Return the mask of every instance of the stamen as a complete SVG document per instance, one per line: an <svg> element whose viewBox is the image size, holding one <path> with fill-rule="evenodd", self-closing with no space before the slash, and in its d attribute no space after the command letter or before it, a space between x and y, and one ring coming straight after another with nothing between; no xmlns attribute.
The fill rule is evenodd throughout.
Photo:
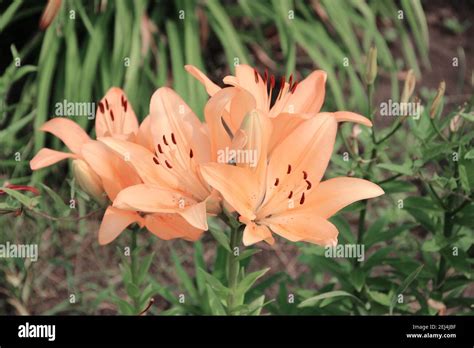
<svg viewBox="0 0 474 348"><path fill-rule="evenodd" d="M166 159L165 162L166 166L170 169L172 169L172 167Z"/></svg>
<svg viewBox="0 0 474 348"><path fill-rule="evenodd" d="M263 81L266 85L267 82L268 76L268 71L266 68L265 71Z"/></svg>
<svg viewBox="0 0 474 348"><path fill-rule="evenodd" d="M109 105L107 100L105 97L106 109L109 110Z"/></svg>
<svg viewBox="0 0 474 348"><path fill-rule="evenodd" d="M274 89L275 85L275 79L274 75L271 75L270 80L270 88L273 89Z"/></svg>
<svg viewBox="0 0 474 348"><path fill-rule="evenodd" d="M279 178L276 178L274 185L277 186L278 186L279 182Z"/></svg>
<svg viewBox="0 0 474 348"><path fill-rule="evenodd" d="M176 145L176 141L174 133L171 133L172 142Z"/></svg>
<svg viewBox="0 0 474 348"><path fill-rule="evenodd" d="M289 163L288 165L287 174L290 174L292 169L291 165Z"/></svg>
<svg viewBox="0 0 474 348"><path fill-rule="evenodd" d="M126 101L124 101L123 107L125 112L127 112L127 110L128 102Z"/></svg>
<svg viewBox="0 0 474 348"><path fill-rule="evenodd" d="M168 146L168 143L166 139L165 135L163 135L163 140L164 144Z"/></svg>
<svg viewBox="0 0 474 348"><path fill-rule="evenodd" d="M153 160L155 164L159 165L160 164L158 159L155 157L153 157Z"/></svg>
<svg viewBox="0 0 474 348"><path fill-rule="evenodd" d="M291 74L289 79L289 83L290 87L291 88L293 81L293 74Z"/></svg>
<svg viewBox="0 0 474 348"><path fill-rule="evenodd" d="M255 83L258 83L259 79L258 77L258 73L256 69L254 67L254 71Z"/></svg>
<svg viewBox="0 0 474 348"><path fill-rule="evenodd" d="M288 199L291 199L293 195L293 191L290 191L290 193L288 197Z"/></svg>
<svg viewBox="0 0 474 348"><path fill-rule="evenodd" d="M305 195L303 191L300 201L300 205L302 205L303 204L305 200Z"/></svg>
<svg viewBox="0 0 474 348"><path fill-rule="evenodd" d="M292 95L294 93L297 87L298 83L297 81L296 81L293 86L292 85L290 92L291 90Z"/></svg>
<svg viewBox="0 0 474 348"><path fill-rule="evenodd" d="M310 190L312 186L311 182L307 180L305 180L307 184L307 190Z"/></svg>
<svg viewBox="0 0 474 348"><path fill-rule="evenodd" d="M158 151L162 154L163 154L163 151L161 147L161 144L158 144L157 147L158 147Z"/></svg>
<svg viewBox="0 0 474 348"><path fill-rule="evenodd" d="M110 110L110 114L112 121L114 121L114 117L113 110Z"/></svg>
<svg viewBox="0 0 474 348"><path fill-rule="evenodd" d="M190 153L189 154L190 158L193 158L193 151L194 150L190 149Z"/></svg>
<svg viewBox="0 0 474 348"><path fill-rule="evenodd" d="M104 106L102 102L99 102L99 108L101 113L104 113L105 111Z"/></svg>
<svg viewBox="0 0 474 348"><path fill-rule="evenodd" d="M303 171L303 176L305 181L308 177L308 175L306 171Z"/></svg>

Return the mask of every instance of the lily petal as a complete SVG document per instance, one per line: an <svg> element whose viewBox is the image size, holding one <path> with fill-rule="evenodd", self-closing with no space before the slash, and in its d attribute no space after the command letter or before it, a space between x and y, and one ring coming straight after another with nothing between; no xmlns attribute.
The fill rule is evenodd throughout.
<svg viewBox="0 0 474 348"><path fill-rule="evenodd" d="M125 136L126 139L133 140L138 131L138 122L134 111L123 90L117 87L112 87L107 92L100 102L96 114L96 119L95 126L97 138L105 136Z"/></svg>
<svg viewBox="0 0 474 348"><path fill-rule="evenodd" d="M189 241L195 241L199 239L204 231L191 226L184 218L177 214L163 214L157 213L155 214L149 214L145 215L145 225L149 231L164 240L169 240L177 238L182 238Z"/></svg>
<svg viewBox="0 0 474 348"><path fill-rule="evenodd" d="M370 127L372 127L372 122L367 118L363 116L353 112L343 111L337 111L339 112L334 112L335 119L339 122L352 122L361 124Z"/></svg>
<svg viewBox="0 0 474 348"><path fill-rule="evenodd" d="M339 177L324 181L315 187L314 192L311 192L302 208L324 218L330 217L348 205L361 200L377 197L384 194L384 191L377 185L369 181L363 179L346 177Z"/></svg>
<svg viewBox="0 0 474 348"><path fill-rule="evenodd" d="M33 170L37 170L49 166L62 160L68 158L77 158L79 157L75 154L57 151L47 148L43 148L38 152L30 162L30 168Z"/></svg>
<svg viewBox="0 0 474 348"><path fill-rule="evenodd" d="M111 242L119 236L121 232L127 228L130 225L135 222L142 226L144 222L142 217L135 212L121 210L111 206L109 206L106 211L102 220L99 231L98 237L100 245L104 245Z"/></svg>
<svg viewBox="0 0 474 348"><path fill-rule="evenodd" d="M285 100L285 104L281 111L276 108L272 115L275 116L280 112L299 113L309 113L313 114L319 112L324 101L325 95L325 86L327 75L323 70L317 70L312 72L309 76L299 83L297 87L289 98Z"/></svg>
<svg viewBox="0 0 474 348"><path fill-rule="evenodd" d="M72 152L76 154L80 154L81 146L91 140L87 134L78 124L71 120L63 118L54 118L43 125L40 130L51 133L60 139Z"/></svg>
<svg viewBox="0 0 474 348"><path fill-rule="evenodd" d="M262 223L269 227L272 231L289 240L294 242L301 241L305 241L324 246L329 245L333 245L336 240L337 242L338 231L336 227L330 222L322 217L289 211L283 214L279 214L261 221Z"/></svg>
<svg viewBox="0 0 474 348"><path fill-rule="evenodd" d="M82 147L82 155L92 169L102 180L104 186L104 190L112 201L120 191L126 187L138 184L142 182L140 178L133 168L118 154L113 151L99 141L91 141Z"/></svg>
<svg viewBox="0 0 474 348"><path fill-rule="evenodd" d="M198 80L200 82L203 84L207 92L210 96L212 96L218 92L221 88L210 80L206 75L193 65L185 65L185 70Z"/></svg>
<svg viewBox="0 0 474 348"><path fill-rule="evenodd" d="M252 222L248 222L246 226L243 233L243 243L245 246L249 246L261 241L266 241L268 244L273 245L275 241L270 231L267 226L263 225L258 225Z"/></svg>
<svg viewBox="0 0 474 348"><path fill-rule="evenodd" d="M153 137L151 131L151 120L149 114L142 122L139 127L138 133L137 135L136 142L140 145L141 145L150 151L154 152L154 144Z"/></svg>
<svg viewBox="0 0 474 348"><path fill-rule="evenodd" d="M249 220L255 219L255 210L258 203L259 203L257 194L260 190L255 172L248 168L214 163L210 163L205 165L201 165L201 173L208 184L220 192L226 201L240 214Z"/></svg>

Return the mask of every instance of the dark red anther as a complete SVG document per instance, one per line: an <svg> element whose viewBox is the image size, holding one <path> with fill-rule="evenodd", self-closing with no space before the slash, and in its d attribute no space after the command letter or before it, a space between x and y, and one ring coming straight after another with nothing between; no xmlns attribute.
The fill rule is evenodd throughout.
<svg viewBox="0 0 474 348"><path fill-rule="evenodd" d="M307 180L305 180L307 184L307 190L310 190L312 186L311 182Z"/></svg>
<svg viewBox="0 0 474 348"><path fill-rule="evenodd" d="M171 138L173 143L176 145L176 141L174 133L171 133Z"/></svg>
<svg viewBox="0 0 474 348"><path fill-rule="evenodd" d="M293 195L293 191L290 191L288 198L289 199L291 199Z"/></svg>
<svg viewBox="0 0 474 348"><path fill-rule="evenodd" d="M123 93L121 96L121 104L123 107L125 99L124 98Z"/></svg>
<svg viewBox="0 0 474 348"><path fill-rule="evenodd" d="M303 171L303 177L305 181L308 177L308 175L306 171Z"/></svg>
<svg viewBox="0 0 474 348"><path fill-rule="evenodd" d="M303 191L300 201L300 205L302 205L303 204L305 200L305 195Z"/></svg>
<svg viewBox="0 0 474 348"><path fill-rule="evenodd" d="M277 186L278 186L279 182L279 178L276 178L274 185Z"/></svg>
<svg viewBox="0 0 474 348"><path fill-rule="evenodd" d="M268 71L269 70L265 69L263 80L263 81L266 85L267 82L268 76Z"/></svg>
<svg viewBox="0 0 474 348"><path fill-rule="evenodd" d="M258 83L259 79L258 77L258 73L256 69L254 67L254 71L255 83Z"/></svg>
<svg viewBox="0 0 474 348"><path fill-rule="evenodd" d="M153 160L155 164L159 165L160 164L158 159L155 157L153 157Z"/></svg>
<svg viewBox="0 0 474 348"><path fill-rule="evenodd" d="M291 88L293 80L293 74L291 74L288 82L290 86L290 88Z"/></svg>
<svg viewBox="0 0 474 348"><path fill-rule="evenodd" d="M292 169L291 165L289 163L288 165L287 174L290 174Z"/></svg>
<svg viewBox="0 0 474 348"><path fill-rule="evenodd" d="M270 78L270 85L271 89L274 89L275 85L275 79L274 75L271 75Z"/></svg>
<svg viewBox="0 0 474 348"><path fill-rule="evenodd" d="M106 104L106 109L109 110L109 105L107 99L106 98L104 99Z"/></svg>
<svg viewBox="0 0 474 348"><path fill-rule="evenodd" d="M166 166L170 169L172 169L172 167L170 163L166 160L165 161Z"/></svg>
<svg viewBox="0 0 474 348"><path fill-rule="evenodd" d="M123 104L124 111L127 112L128 102L125 100Z"/></svg>
<svg viewBox="0 0 474 348"><path fill-rule="evenodd" d="M114 117L113 110L110 110L110 116L112 120L113 121L114 121Z"/></svg>
<svg viewBox="0 0 474 348"><path fill-rule="evenodd" d="M291 88L291 93L294 93L297 87L298 83L297 81L296 81Z"/></svg>
<svg viewBox="0 0 474 348"><path fill-rule="evenodd" d="M165 135L163 135L163 141L165 145L168 145L168 143L166 139Z"/></svg>
<svg viewBox="0 0 474 348"><path fill-rule="evenodd" d="M189 157L192 158L193 158L193 151L194 150L190 149Z"/></svg>
<svg viewBox="0 0 474 348"><path fill-rule="evenodd" d="M160 144L157 145L157 146L159 153L163 154L163 151Z"/></svg>
<svg viewBox="0 0 474 348"><path fill-rule="evenodd" d="M99 102L99 108L101 113L104 113L105 111L105 110L104 106L102 102Z"/></svg>
<svg viewBox="0 0 474 348"><path fill-rule="evenodd" d="M280 88L280 94L283 90L283 89L285 82L285 77L283 76L281 76L280 81L280 85L279 90Z"/></svg>

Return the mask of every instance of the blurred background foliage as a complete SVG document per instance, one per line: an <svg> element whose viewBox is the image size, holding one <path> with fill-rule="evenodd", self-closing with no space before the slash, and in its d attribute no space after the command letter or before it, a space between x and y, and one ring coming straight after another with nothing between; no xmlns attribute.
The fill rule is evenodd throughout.
<svg viewBox="0 0 474 348"><path fill-rule="evenodd" d="M340 231L340 243L365 243L366 261L324 258L324 248L308 245L295 246L280 239L276 249L267 248L246 260L255 269L271 266L271 271L246 295L257 310L265 302L264 314L401 314L472 313L472 256L474 209L471 201L474 176L472 145L472 43L468 44L472 26L465 16L473 6L461 1L452 7L437 2L413 0L347 1L317 0L220 1L216 0L137 1L63 1L54 21L42 32L37 26L46 2L17 0L0 2L0 67L0 184L31 184L41 190L41 196L14 194L0 196L0 241L40 244L40 260L36 263L12 259L0 260L0 313L38 314L130 312L123 298L138 296L135 287L123 286L119 262L129 238L122 236L112 246L98 247L95 234L102 211L70 178L66 163L31 173L28 163L34 153L46 145L60 150L63 144L37 129L53 116L56 102L89 102L99 100L111 86L123 86L140 121L147 115L150 95L161 86L172 86L201 118L208 94L182 67L193 63L218 83L240 63L252 64L260 71L267 69L277 76L295 75L300 80L317 68L328 72L325 111L348 110L370 115L375 104L388 98L399 100L407 70L412 69L418 81L416 96L425 107L419 121L385 120L375 116L376 140L366 128L355 138L352 125L344 125L328 176L353 175L381 183L387 193L374 207L356 203L333 219ZM219 307L205 284L208 270L216 280L224 281L225 250L208 234L194 246L184 242L163 242L150 235L140 236L140 253L155 256L142 262L143 272L152 274L141 280L141 304L155 297L150 313L219 313ZM368 91L363 78L370 46L378 47L378 76L373 105L368 105ZM429 80L441 65L437 59L445 53L442 70L448 86L443 107L432 120L429 114L439 80ZM79 116L75 120L90 132L94 122ZM451 128L454 118L463 122L454 133ZM460 161L451 161L452 152L458 152ZM460 249L457 257L452 256L453 245ZM459 59L455 70L451 64L453 56ZM436 45L440 34L446 47ZM350 161L343 161L343 153L349 151ZM185 304L180 302L179 294L188 296ZM399 294L406 296L398 304Z"/></svg>

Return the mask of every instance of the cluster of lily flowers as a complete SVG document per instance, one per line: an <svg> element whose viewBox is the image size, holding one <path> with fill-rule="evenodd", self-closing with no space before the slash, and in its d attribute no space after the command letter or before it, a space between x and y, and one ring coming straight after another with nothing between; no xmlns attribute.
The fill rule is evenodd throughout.
<svg viewBox="0 0 474 348"><path fill-rule="evenodd" d="M290 78L277 80L266 72L263 76L248 65L237 65L235 76L227 76L222 80L227 87L221 88L210 80L194 66L185 66L186 70L203 84L210 97L204 109L205 123L201 121L176 92L166 87L159 88L151 97L149 113L140 124L124 92L120 88L112 87L98 104L95 122L96 140L92 139L79 125L69 119L57 117L45 123L41 129L61 139L71 152L61 152L46 148L41 149L30 162L31 170L37 170L65 159L72 159L75 178L83 189L107 207L97 235L101 245L111 242L130 225L137 224L164 240L179 238L195 242L208 228L207 216L232 215L245 227L243 234L244 246L263 241L274 244L274 233L291 241L305 241L321 245L336 245L338 230L328 219L341 209L356 201L383 195L383 190L371 181L350 177L339 177L322 181L335 145L338 122L350 121L371 127L371 120L352 112L320 112L325 93L326 74L318 69L299 83ZM256 151L257 163L218 162L218 152L226 149Z"/></svg>

